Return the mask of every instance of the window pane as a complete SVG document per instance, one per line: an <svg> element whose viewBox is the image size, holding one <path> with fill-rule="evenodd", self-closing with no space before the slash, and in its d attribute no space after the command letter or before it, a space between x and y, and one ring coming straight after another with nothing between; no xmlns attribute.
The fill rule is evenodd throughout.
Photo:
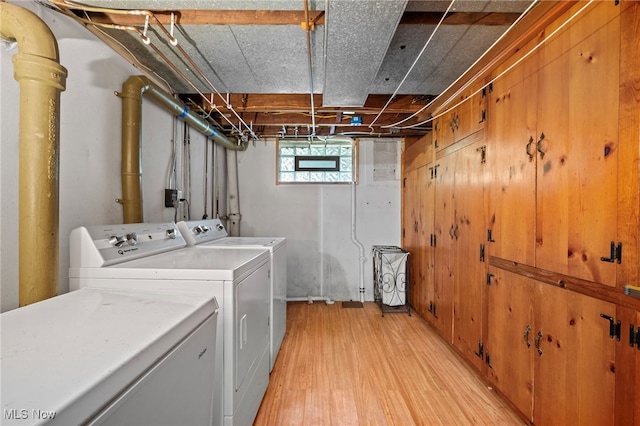
<svg viewBox="0 0 640 426"><path fill-rule="evenodd" d="M310 155L314 155L323 156L325 155L325 147L323 146L319 146L316 145L312 146L310 151Z"/></svg>
<svg viewBox="0 0 640 426"><path fill-rule="evenodd" d="M338 182L339 180L339 173L337 172L327 172L326 175L326 182Z"/></svg>
<svg viewBox="0 0 640 426"><path fill-rule="evenodd" d="M351 182L352 180L352 175L349 171L348 173L340 173L340 181L343 182Z"/></svg>
<svg viewBox="0 0 640 426"><path fill-rule="evenodd" d="M325 172L310 172L310 180L313 182L321 182L325 181Z"/></svg>
<svg viewBox="0 0 640 426"><path fill-rule="evenodd" d="M309 172L295 172L295 181L298 182L305 182L309 181Z"/></svg>
<svg viewBox="0 0 640 426"><path fill-rule="evenodd" d="M295 148L296 154L297 155L309 155L310 150L308 146L299 146Z"/></svg>
<svg viewBox="0 0 640 426"><path fill-rule="evenodd" d="M280 171L294 171L295 167L294 158L292 157L281 157L280 167Z"/></svg>
<svg viewBox="0 0 640 426"><path fill-rule="evenodd" d="M280 173L280 178L278 179L282 182L294 182L294 174L285 172L286 173Z"/></svg>
<svg viewBox="0 0 640 426"><path fill-rule="evenodd" d="M339 146L335 146L331 145L333 146L327 146L326 149L326 155L340 155L340 148Z"/></svg>
<svg viewBox="0 0 640 426"><path fill-rule="evenodd" d="M293 147L286 147L280 146L280 155L294 155L295 153L295 148Z"/></svg>
<svg viewBox="0 0 640 426"><path fill-rule="evenodd" d="M347 155L350 156L352 155L352 150L351 146L342 146L340 155L347 156Z"/></svg>
<svg viewBox="0 0 640 426"><path fill-rule="evenodd" d="M352 171L352 158L350 157L343 157L341 158L340 167L340 171L346 172L348 171Z"/></svg>

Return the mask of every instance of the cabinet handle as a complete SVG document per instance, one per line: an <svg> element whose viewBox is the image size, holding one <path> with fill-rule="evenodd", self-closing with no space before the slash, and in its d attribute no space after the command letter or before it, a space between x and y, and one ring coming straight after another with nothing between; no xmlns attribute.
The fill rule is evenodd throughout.
<svg viewBox="0 0 640 426"><path fill-rule="evenodd" d="M540 158L543 159L546 151L542 148L544 148L543 140L544 142L545 137L544 133L541 133L540 139L537 142L537 149L540 154Z"/></svg>
<svg viewBox="0 0 640 426"><path fill-rule="evenodd" d="M529 334L531 330L532 330L530 325L527 325L526 329L524 331L524 335L523 335L525 343L526 343L528 349L531 345L529 341Z"/></svg>
<svg viewBox="0 0 640 426"><path fill-rule="evenodd" d="M542 332L543 331L539 330L536 336L535 341L535 346L538 352L538 353L540 357L543 353L543 352L540 348L540 342L543 336Z"/></svg>
<svg viewBox="0 0 640 426"><path fill-rule="evenodd" d="M456 224L454 229L453 231L453 235L457 241L459 234L458 229L459 229L457 224Z"/></svg>
<svg viewBox="0 0 640 426"><path fill-rule="evenodd" d="M451 239L455 238L454 237L453 230L454 232L454 225L452 224L450 228L448 233L449 233Z"/></svg>
<svg viewBox="0 0 640 426"><path fill-rule="evenodd" d="M531 135L528 144L527 142L526 148L526 152L529 158L529 161L533 161L534 155L535 157L535 153L532 148L532 147L534 140L532 136Z"/></svg>

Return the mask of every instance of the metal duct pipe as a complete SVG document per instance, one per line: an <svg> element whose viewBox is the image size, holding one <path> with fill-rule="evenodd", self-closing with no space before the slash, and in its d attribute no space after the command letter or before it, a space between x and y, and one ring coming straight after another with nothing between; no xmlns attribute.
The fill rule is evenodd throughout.
<svg viewBox="0 0 640 426"><path fill-rule="evenodd" d="M59 64L57 43L50 29L38 16L26 9L2 1L0 5L0 38L17 41L18 53L13 56L14 76L20 85L19 165L19 305L23 306L55 296L58 292L59 270L59 130L60 92L65 90L67 70Z"/></svg>
<svg viewBox="0 0 640 426"><path fill-rule="evenodd" d="M124 223L138 223L143 221L142 196L141 139L142 95L146 96L157 104L184 121L216 143L230 150L246 150L247 143L235 144L204 119L188 110L185 104L176 99L153 83L146 76L131 76L123 85L122 92L116 92L117 96L121 98L123 103L122 114L122 163L121 167L122 187L122 199L117 200L123 207L123 217Z"/></svg>

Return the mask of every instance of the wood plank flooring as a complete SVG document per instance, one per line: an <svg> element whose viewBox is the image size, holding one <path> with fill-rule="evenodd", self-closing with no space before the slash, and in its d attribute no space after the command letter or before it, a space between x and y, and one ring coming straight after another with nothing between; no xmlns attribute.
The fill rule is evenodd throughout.
<svg viewBox="0 0 640 426"><path fill-rule="evenodd" d="M287 318L287 332L270 378L270 383L253 425L472 425L524 425L523 421L478 376L417 314L396 313L381 315L378 306L373 303L365 303L363 308L343 308L339 302L332 305L301 303L288 303Z"/></svg>

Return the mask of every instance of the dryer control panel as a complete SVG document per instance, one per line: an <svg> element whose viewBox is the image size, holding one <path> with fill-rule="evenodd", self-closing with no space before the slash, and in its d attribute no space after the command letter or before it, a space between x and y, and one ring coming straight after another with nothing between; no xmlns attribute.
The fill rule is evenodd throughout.
<svg viewBox="0 0 640 426"><path fill-rule="evenodd" d="M177 225L187 244L190 246L212 241L229 236L220 219L211 219L209 220L187 221L178 222Z"/></svg>
<svg viewBox="0 0 640 426"><path fill-rule="evenodd" d="M187 246L185 240L173 222L152 224L144 223L109 225L99 225L82 227L74 229L70 236L70 261L71 267L100 267L148 256Z"/></svg>

